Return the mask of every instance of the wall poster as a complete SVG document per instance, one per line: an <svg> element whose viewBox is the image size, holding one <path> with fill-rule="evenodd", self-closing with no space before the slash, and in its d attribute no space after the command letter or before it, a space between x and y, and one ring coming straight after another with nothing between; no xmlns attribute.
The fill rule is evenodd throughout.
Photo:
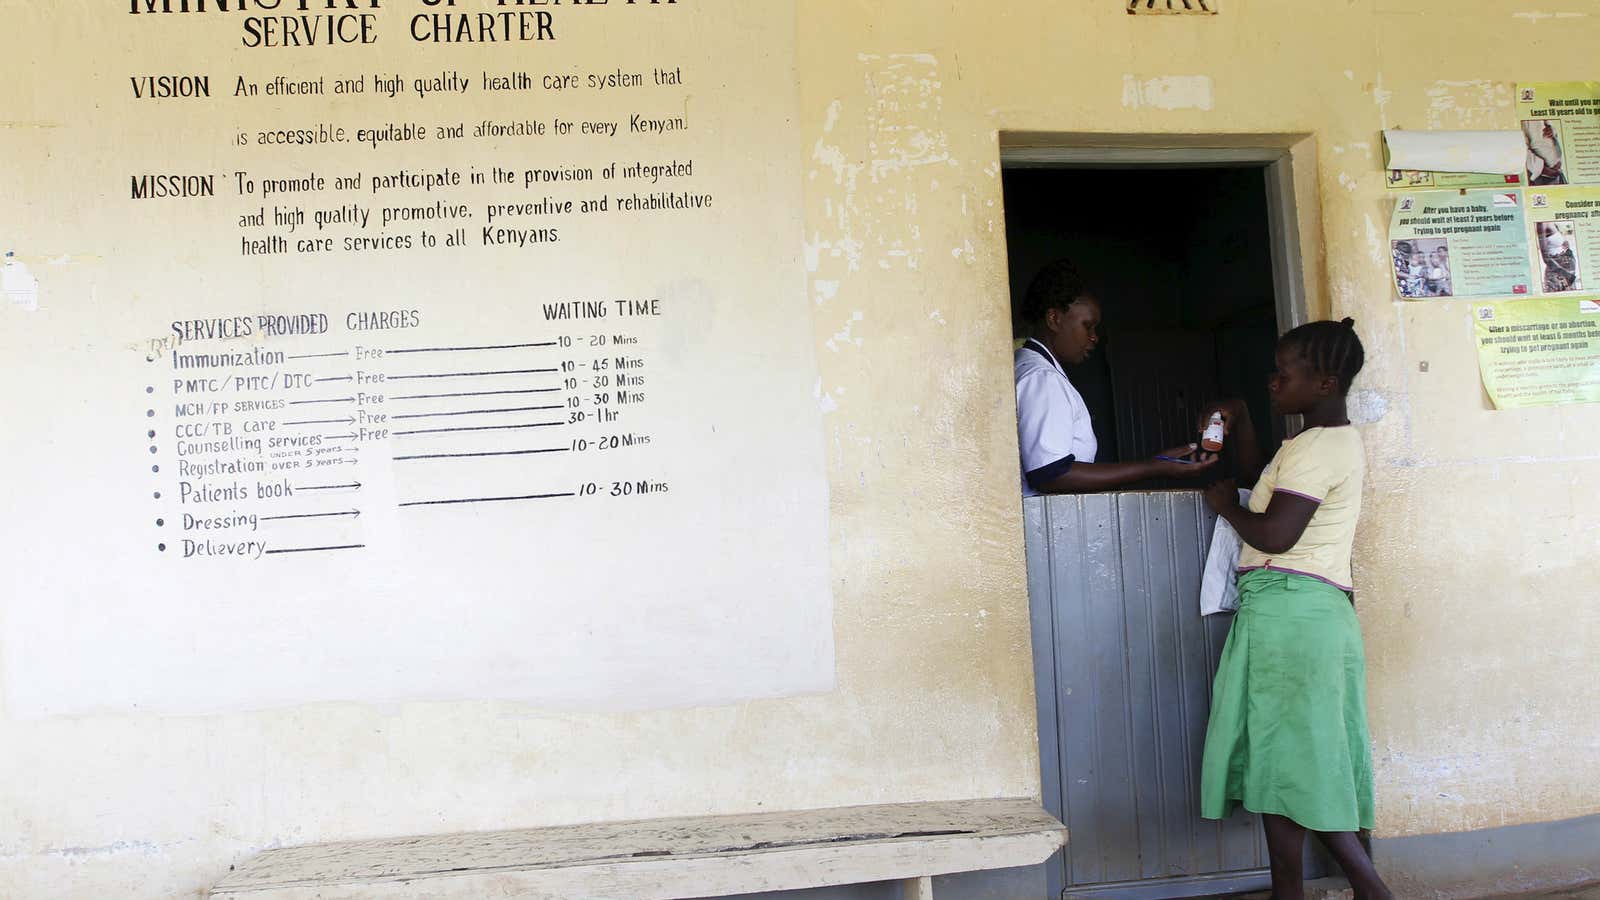
<svg viewBox="0 0 1600 900"><path fill-rule="evenodd" d="M1480 370L1485 389L1497 409L1600 402L1600 297L1540 298L1477 305L1475 318Z"/></svg>
<svg viewBox="0 0 1600 900"><path fill-rule="evenodd" d="M1413 170L1387 169L1385 183L1388 191L1444 190L1494 188L1515 188L1521 186L1521 176L1460 172L1437 172Z"/></svg>
<svg viewBox="0 0 1600 900"><path fill-rule="evenodd" d="M1407 299L1519 295L1529 293L1530 278L1521 191L1484 190L1408 193L1397 198L1390 228L1391 264L1398 296Z"/></svg>
<svg viewBox="0 0 1600 900"><path fill-rule="evenodd" d="M1548 82L1517 85L1517 117L1527 148L1526 177L1529 188L1573 184L1600 184L1600 82Z"/></svg>
<svg viewBox="0 0 1600 900"><path fill-rule="evenodd" d="M1588 269L1590 261L1600 264L1600 186L1565 186L1533 189L1527 195L1529 230L1537 266L1535 277L1543 294L1568 294L1594 290L1600 283Z"/></svg>
<svg viewBox="0 0 1600 900"><path fill-rule="evenodd" d="M468 0L138 0L81 2L19 5L7 18L16 50L0 60L11 93L0 148L12 176L0 184L7 301L0 305L0 348L11 389L0 395L8 522L0 558L10 599L3 629L8 708L19 716L121 711L192 713L325 701L504 700L581 710L708 704L827 690L834 680L826 495L813 334L804 289L793 0L722 4L648 0L552 5Z"/></svg>

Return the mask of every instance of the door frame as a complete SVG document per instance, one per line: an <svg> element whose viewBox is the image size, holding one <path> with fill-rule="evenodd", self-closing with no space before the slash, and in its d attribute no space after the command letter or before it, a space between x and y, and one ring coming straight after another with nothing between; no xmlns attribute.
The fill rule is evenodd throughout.
<svg viewBox="0 0 1600 900"><path fill-rule="evenodd" d="M1319 286L1324 283L1320 250L1308 253L1307 248L1321 248L1316 137L1302 133L1281 134L1133 135L1000 131L999 136L1000 169L1165 169L1258 168L1264 175L1275 304L1279 335L1312 319L1326 317L1329 308ZM1258 871L1099 886L1073 891L1073 898L1124 897L1139 900L1247 891L1269 886ZM1060 765L1043 765L1047 752L1059 761L1059 719L1055 708L1056 648L1052 645L1047 659L1034 658L1035 688L1038 704L1041 784L1050 813L1061 817ZM1046 864L1049 899L1060 900L1066 893L1064 866L1058 854ZM1053 634L1053 612L1030 610L1035 636L1041 626ZM1297 416L1287 423L1290 436L1301 428ZM1312 278L1307 278L1307 259L1313 261Z"/></svg>
<svg viewBox="0 0 1600 900"><path fill-rule="evenodd" d="M1319 214L1315 176L1316 148L1314 136L1303 134L1247 135L1098 135L1001 132L999 158L1001 169L1044 169L1259 168L1264 170L1277 317L1281 333L1310 320L1312 311L1327 311L1316 286L1322 279L1307 279L1303 229L1312 230Z"/></svg>

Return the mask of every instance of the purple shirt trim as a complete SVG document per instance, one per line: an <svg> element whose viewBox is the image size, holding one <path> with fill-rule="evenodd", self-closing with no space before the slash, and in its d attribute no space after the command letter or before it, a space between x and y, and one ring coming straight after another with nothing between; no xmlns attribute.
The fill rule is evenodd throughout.
<svg viewBox="0 0 1600 900"><path fill-rule="evenodd" d="M1274 493L1283 493L1311 501L1320 505L1325 500L1310 495L1279 487L1281 488L1274 488Z"/></svg>
<svg viewBox="0 0 1600 900"><path fill-rule="evenodd" d="M1238 568L1237 572L1241 574L1252 571L1270 571L1305 576L1322 582L1346 592L1354 592L1353 587L1341 585L1325 577L1308 572L1281 567L1272 566L1270 563L1262 566L1244 567Z"/></svg>

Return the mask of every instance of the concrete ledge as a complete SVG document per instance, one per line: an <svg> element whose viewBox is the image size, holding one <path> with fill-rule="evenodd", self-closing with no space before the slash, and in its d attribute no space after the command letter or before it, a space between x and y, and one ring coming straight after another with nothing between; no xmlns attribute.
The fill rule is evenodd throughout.
<svg viewBox="0 0 1600 900"><path fill-rule="evenodd" d="M1372 840L1374 863L1398 894L1407 897L1429 897L1443 900L1554 889L1600 880L1600 816L1470 832Z"/></svg>

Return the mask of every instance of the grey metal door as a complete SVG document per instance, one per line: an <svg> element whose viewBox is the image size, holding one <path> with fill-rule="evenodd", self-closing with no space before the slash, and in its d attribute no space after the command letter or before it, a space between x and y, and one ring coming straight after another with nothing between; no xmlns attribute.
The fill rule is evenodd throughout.
<svg viewBox="0 0 1600 900"><path fill-rule="evenodd" d="M1193 490L1025 498L1025 526L1045 806L1069 826L1069 845L1051 862L1052 896L1114 895L1120 898L1184 897L1266 887L1267 856L1256 817L1242 813L1221 824L1198 816L1198 773L1208 714L1211 682L1232 617L1199 615L1201 570L1216 518Z"/></svg>

